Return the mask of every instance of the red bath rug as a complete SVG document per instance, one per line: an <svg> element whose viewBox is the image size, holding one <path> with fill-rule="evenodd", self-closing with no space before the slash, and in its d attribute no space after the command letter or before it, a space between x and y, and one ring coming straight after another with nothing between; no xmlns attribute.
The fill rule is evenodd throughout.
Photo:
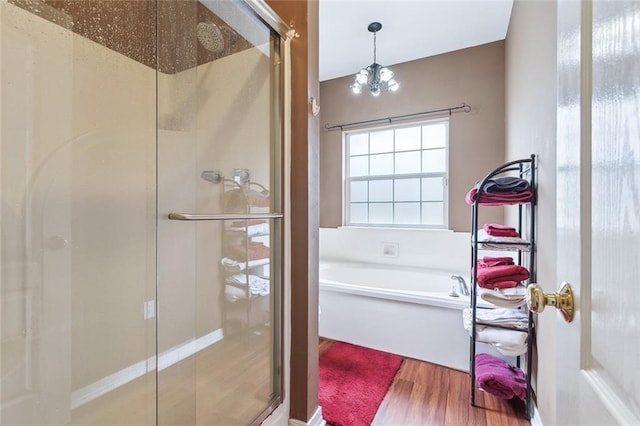
<svg viewBox="0 0 640 426"><path fill-rule="evenodd" d="M402 362L401 356L342 342L334 342L319 358L319 403L322 408L323 417L329 425L340 426L365 426L370 425L392 381Z"/></svg>

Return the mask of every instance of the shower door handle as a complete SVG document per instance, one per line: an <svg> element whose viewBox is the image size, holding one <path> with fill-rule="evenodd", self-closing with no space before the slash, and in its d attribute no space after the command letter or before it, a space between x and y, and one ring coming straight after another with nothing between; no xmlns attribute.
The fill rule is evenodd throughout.
<svg viewBox="0 0 640 426"><path fill-rule="evenodd" d="M169 213L167 218L171 220L194 221L201 221L224 220L258 219L278 219L283 218L283 213L247 214L199 214L177 213Z"/></svg>

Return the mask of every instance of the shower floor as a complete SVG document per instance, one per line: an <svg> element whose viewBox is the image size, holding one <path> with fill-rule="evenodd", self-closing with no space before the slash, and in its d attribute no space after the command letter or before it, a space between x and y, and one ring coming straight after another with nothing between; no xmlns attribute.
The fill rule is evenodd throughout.
<svg viewBox="0 0 640 426"><path fill-rule="evenodd" d="M264 410L271 399L270 377L272 365L269 350L269 332L258 334L253 330L234 334L161 371L158 377L158 393L157 424L177 425L182 424L208 424L247 425ZM98 398L73 410L70 425L133 425L156 424L155 386L156 372L151 372Z"/></svg>

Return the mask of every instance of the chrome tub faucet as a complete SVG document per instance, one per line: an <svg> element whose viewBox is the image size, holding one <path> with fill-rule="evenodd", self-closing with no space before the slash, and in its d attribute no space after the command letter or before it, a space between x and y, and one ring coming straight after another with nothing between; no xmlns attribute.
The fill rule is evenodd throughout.
<svg viewBox="0 0 640 426"><path fill-rule="evenodd" d="M451 274L451 279L457 281L457 290L454 285L454 287L451 292L450 296L455 297L456 297L460 294L464 295L465 296L469 296L470 294L469 288L466 282L462 276L457 274L453 274L452 276Z"/></svg>

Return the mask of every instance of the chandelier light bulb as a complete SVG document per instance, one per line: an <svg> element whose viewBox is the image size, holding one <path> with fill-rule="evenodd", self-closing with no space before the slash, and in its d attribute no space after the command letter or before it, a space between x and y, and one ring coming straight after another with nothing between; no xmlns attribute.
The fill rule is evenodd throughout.
<svg viewBox="0 0 640 426"><path fill-rule="evenodd" d="M390 81L392 78L394 73L392 71L385 67L382 67L380 71L380 77L381 81L386 82Z"/></svg>
<svg viewBox="0 0 640 426"><path fill-rule="evenodd" d="M380 95L383 91L397 91L399 87L398 83L394 78L394 73L388 68L381 65L376 62L376 34L383 26L378 22L372 22L368 27L368 31L373 33L374 39L373 48L373 63L367 67L360 70L354 77L354 82L350 87L354 94L360 94L366 86L372 95L376 97Z"/></svg>
<svg viewBox="0 0 640 426"><path fill-rule="evenodd" d="M356 76L356 83L363 85L367 84L368 76L369 74L367 70L366 69L362 69Z"/></svg>

